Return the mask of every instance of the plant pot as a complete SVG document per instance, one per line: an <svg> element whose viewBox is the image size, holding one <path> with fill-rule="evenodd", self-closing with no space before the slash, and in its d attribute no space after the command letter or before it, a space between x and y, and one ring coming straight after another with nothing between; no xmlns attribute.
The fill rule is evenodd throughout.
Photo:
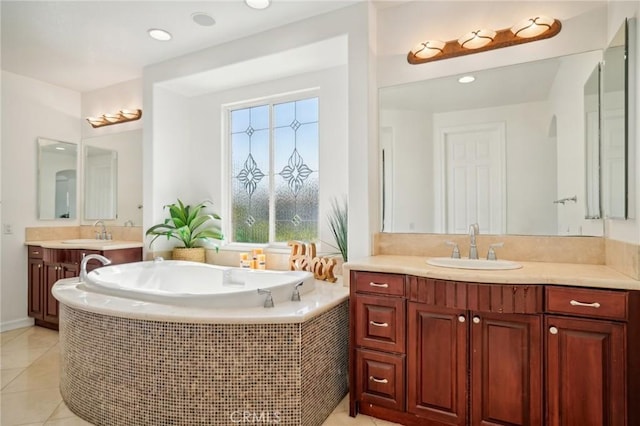
<svg viewBox="0 0 640 426"><path fill-rule="evenodd" d="M194 248L174 248L172 254L172 260L182 260L189 261L205 263L205 249L202 247L198 247Z"/></svg>

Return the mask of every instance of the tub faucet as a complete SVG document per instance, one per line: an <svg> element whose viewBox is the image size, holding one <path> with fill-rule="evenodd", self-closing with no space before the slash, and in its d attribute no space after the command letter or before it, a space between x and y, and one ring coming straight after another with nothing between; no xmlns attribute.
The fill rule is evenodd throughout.
<svg viewBox="0 0 640 426"><path fill-rule="evenodd" d="M476 223L470 225L469 229L470 243L469 255L469 259L479 259L478 254L476 242L476 235L479 234L479 225Z"/></svg>
<svg viewBox="0 0 640 426"><path fill-rule="evenodd" d="M298 288L304 284L304 282L300 282L294 286L294 290L291 299L291 301L301 301L300 294Z"/></svg>
<svg viewBox="0 0 640 426"><path fill-rule="evenodd" d="M274 306L274 302L272 296L272 292L269 290L259 289L257 290L258 294L266 294L267 296L266 298L263 306L266 308L273 308Z"/></svg>
<svg viewBox="0 0 640 426"><path fill-rule="evenodd" d="M95 259L99 261L104 265L108 265L111 264L111 260L101 255L97 254L90 254L83 257L81 262L80 269L79 282L86 282L87 274L87 264L89 260Z"/></svg>

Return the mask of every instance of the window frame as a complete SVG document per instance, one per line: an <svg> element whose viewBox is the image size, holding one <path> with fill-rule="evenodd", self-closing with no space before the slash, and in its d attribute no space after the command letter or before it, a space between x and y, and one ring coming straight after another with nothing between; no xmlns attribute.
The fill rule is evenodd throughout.
<svg viewBox="0 0 640 426"><path fill-rule="evenodd" d="M229 236L233 235L232 212L233 201L232 155L230 132L231 124L231 112L235 110L267 105L269 106L269 220L269 243L261 243L238 242L227 239L225 248L232 250L245 250L249 247L259 247L273 249L284 252L290 252L287 242L278 242L270 240L275 237L275 205L273 194L275 185L274 154L275 145L273 140L274 136L274 105L284 103L298 101L311 98L318 98L318 175L321 171L320 157L321 141L321 104L320 89L316 87L252 99L221 104L221 135L222 157L224 161L222 169L222 192L221 196L223 213L222 226L223 234ZM320 238L322 227L320 220L322 210L320 205L322 189L319 181L317 234L316 241Z"/></svg>

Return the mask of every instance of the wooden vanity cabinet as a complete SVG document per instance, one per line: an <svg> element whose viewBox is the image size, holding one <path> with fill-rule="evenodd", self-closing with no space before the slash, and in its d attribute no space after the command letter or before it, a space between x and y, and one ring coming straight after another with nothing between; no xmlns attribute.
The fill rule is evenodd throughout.
<svg viewBox="0 0 640 426"><path fill-rule="evenodd" d="M54 329L58 329L59 313L58 301L53 297L51 291L55 283L61 279L70 278L79 276L81 262L83 257L90 254L101 254L111 259L113 264L133 262L142 260L142 248L132 248L100 251L96 250L74 249L52 249L35 246L28 246L28 315L35 319L36 325ZM91 260L87 264L87 270L89 271L103 265L99 262Z"/></svg>
<svg viewBox="0 0 640 426"><path fill-rule="evenodd" d="M353 417L358 411L366 412L368 408L376 407L383 410L402 413L405 409L405 365L406 361L405 348L406 301L405 294L405 276L397 274L359 272L353 271L351 275L351 317L359 319L351 326L350 339L350 380L352 387L350 394L350 413Z"/></svg>
<svg viewBox="0 0 640 426"><path fill-rule="evenodd" d="M408 400L407 411L435 425L540 425L542 414L542 293L539 287L466 283L409 277L409 300L407 332L407 350Z"/></svg>
<svg viewBox="0 0 640 426"><path fill-rule="evenodd" d="M626 426L640 424L640 331L640 302L637 292L589 289L577 289L565 287L548 287L545 294L548 314L545 318L547 422L548 426L573 425Z"/></svg>

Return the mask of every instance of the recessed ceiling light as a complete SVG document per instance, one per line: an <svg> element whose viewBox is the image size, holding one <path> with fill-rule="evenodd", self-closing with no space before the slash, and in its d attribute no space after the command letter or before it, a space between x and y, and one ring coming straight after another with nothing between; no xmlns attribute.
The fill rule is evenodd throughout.
<svg viewBox="0 0 640 426"><path fill-rule="evenodd" d="M245 0L245 3L250 7L256 9L266 9L270 4L270 0Z"/></svg>
<svg viewBox="0 0 640 426"><path fill-rule="evenodd" d="M172 39L172 35L167 31L162 29L150 29L149 28L148 33L150 37L156 40L163 41L168 41Z"/></svg>
<svg viewBox="0 0 640 426"><path fill-rule="evenodd" d="M458 80L459 83L464 83L462 84L469 83L475 81L475 77L471 76L472 75L468 75L466 76L460 77Z"/></svg>
<svg viewBox="0 0 640 426"><path fill-rule="evenodd" d="M201 26L212 26L216 23L213 17L203 12L197 12L192 14L192 20L197 24Z"/></svg>

